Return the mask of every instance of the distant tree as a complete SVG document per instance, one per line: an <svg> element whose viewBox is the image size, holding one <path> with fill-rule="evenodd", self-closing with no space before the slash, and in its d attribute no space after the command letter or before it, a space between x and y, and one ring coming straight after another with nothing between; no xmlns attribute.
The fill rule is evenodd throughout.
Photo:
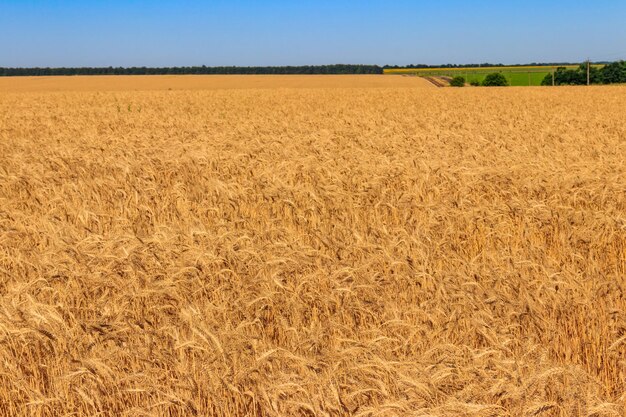
<svg viewBox="0 0 626 417"><path fill-rule="evenodd" d="M491 73L486 76L482 83L483 86L491 87L496 86L507 86L509 85L508 81L504 75L500 73Z"/></svg>
<svg viewBox="0 0 626 417"><path fill-rule="evenodd" d="M266 67L209 67L205 66L185 67L162 67L158 68L136 67L125 68L121 67L111 67L95 68L91 67L69 68L0 68L0 76L31 76L60 75L134 75L157 74L383 74L383 68L376 65L353 65L337 64L335 65L304 66Z"/></svg>
<svg viewBox="0 0 626 417"><path fill-rule="evenodd" d="M556 75L553 73L548 73L544 78L541 83L542 86L549 86L553 84L553 77Z"/></svg>
<svg viewBox="0 0 626 417"><path fill-rule="evenodd" d="M470 83L471 86L479 86L482 84L477 80L472 80Z"/></svg>
<svg viewBox="0 0 626 417"><path fill-rule="evenodd" d="M573 69L564 67L558 67L554 74L554 85L587 85L587 64L582 64L577 68ZM590 84L598 84L607 83L604 80L604 68L601 70L594 66L590 66ZM542 85L552 85L552 74L548 74L542 82Z"/></svg>
<svg viewBox="0 0 626 417"><path fill-rule="evenodd" d="M617 83L626 83L626 61L620 61L609 64L605 66L600 70L601 74L602 82L606 84Z"/></svg>
<svg viewBox="0 0 626 417"><path fill-rule="evenodd" d="M564 67L559 67L555 73L555 85L582 85L586 84L586 75L579 69L568 69Z"/></svg>
<svg viewBox="0 0 626 417"><path fill-rule="evenodd" d="M455 76L450 82L450 86L455 87L464 87L465 85L465 78L461 76Z"/></svg>

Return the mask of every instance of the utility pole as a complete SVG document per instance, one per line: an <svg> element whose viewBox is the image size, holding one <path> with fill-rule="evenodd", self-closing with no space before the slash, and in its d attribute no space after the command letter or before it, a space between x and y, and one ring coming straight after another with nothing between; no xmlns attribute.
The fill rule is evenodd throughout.
<svg viewBox="0 0 626 417"><path fill-rule="evenodd" d="M591 85L590 84L590 61L588 58L587 63L587 86Z"/></svg>

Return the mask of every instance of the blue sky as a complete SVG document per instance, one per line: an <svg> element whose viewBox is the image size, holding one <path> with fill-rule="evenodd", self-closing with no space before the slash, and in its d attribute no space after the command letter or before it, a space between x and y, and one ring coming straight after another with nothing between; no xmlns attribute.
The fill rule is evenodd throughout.
<svg viewBox="0 0 626 417"><path fill-rule="evenodd" d="M475 1L341 0L290 1L280 0L147 1L143 0L54 1L0 0L0 66L110 66L255 65L291 65L345 63L394 64L424 63L428 64L489 62L514 63L565 61L626 59L626 0L542 0L479 0Z"/></svg>

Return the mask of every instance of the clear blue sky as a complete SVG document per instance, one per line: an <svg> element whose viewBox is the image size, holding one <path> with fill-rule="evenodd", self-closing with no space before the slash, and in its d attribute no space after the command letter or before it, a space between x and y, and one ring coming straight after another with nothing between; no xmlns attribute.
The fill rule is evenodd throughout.
<svg viewBox="0 0 626 417"><path fill-rule="evenodd" d="M339 63L408 64L474 63L478 62L525 63L536 61L579 61L587 57L596 60L626 58L626 0L620 0L504 0L448 1L370 0L256 0L170 1L124 0L70 1L0 0L0 66L138 66L227 65L290 65Z"/></svg>

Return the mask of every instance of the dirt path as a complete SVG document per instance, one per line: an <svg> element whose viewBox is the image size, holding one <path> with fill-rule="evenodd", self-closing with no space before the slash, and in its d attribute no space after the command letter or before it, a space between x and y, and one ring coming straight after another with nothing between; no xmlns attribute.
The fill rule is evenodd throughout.
<svg viewBox="0 0 626 417"><path fill-rule="evenodd" d="M451 77L443 76L429 76L425 77L422 77L437 87L448 87L451 80Z"/></svg>

